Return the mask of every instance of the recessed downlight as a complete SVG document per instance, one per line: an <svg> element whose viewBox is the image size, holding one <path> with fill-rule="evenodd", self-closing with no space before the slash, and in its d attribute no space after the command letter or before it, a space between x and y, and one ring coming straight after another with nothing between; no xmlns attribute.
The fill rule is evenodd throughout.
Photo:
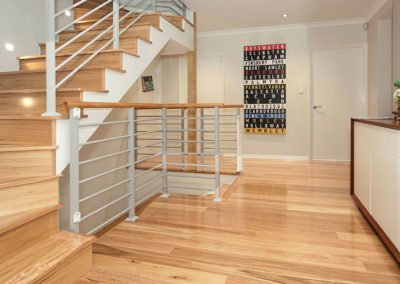
<svg viewBox="0 0 400 284"><path fill-rule="evenodd" d="M14 51L14 45L10 43L5 43L5 46L6 50L10 51Z"/></svg>
<svg viewBox="0 0 400 284"><path fill-rule="evenodd" d="M71 16L71 12L72 11L68 10L66 12L65 10L65 15L69 17Z"/></svg>
<svg viewBox="0 0 400 284"><path fill-rule="evenodd" d="M288 16L288 14L282 14L282 18L287 18Z"/></svg>

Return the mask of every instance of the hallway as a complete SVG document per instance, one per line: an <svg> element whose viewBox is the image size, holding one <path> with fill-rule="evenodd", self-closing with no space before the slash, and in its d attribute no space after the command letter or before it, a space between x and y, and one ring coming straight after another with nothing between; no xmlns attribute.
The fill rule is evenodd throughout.
<svg viewBox="0 0 400 284"><path fill-rule="evenodd" d="M223 193L223 203L214 203L211 197L201 197L173 195L166 199L158 198L139 214L140 219L133 224L124 222L98 239L94 245L93 268L79 283L247 283L400 283L400 273L396 263L354 204L350 196L350 172L349 163L244 159L244 171L232 186Z"/></svg>

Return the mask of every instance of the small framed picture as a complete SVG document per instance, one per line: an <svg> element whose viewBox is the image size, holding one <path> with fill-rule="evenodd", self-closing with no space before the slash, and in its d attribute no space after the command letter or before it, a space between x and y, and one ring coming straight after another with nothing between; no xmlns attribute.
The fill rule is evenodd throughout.
<svg viewBox="0 0 400 284"><path fill-rule="evenodd" d="M154 91L154 85L152 76L143 76L142 79L142 91L145 92L149 92Z"/></svg>

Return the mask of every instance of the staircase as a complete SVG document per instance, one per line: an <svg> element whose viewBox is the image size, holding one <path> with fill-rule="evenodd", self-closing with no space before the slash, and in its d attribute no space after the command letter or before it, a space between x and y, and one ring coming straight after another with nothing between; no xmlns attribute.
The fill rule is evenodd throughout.
<svg viewBox="0 0 400 284"><path fill-rule="evenodd" d="M92 261L92 244L94 237L58 231L58 211L63 205L59 204L58 187L58 180L62 177L61 172L69 164L68 113L62 104L67 101L118 102L156 56L160 54L170 54L176 51L184 53L193 48L193 26L181 16L168 16L157 13L150 13L143 16L121 36L119 49L112 49L112 44L101 52L96 57L64 83L57 91L57 110L62 117L45 117L39 116L46 111L46 44L40 44L40 55L19 57L20 71L0 73L0 283L73 283L90 269ZM109 12L113 7L108 5L74 25L74 29L62 32L56 45L60 46ZM68 56L79 49L108 26L110 22L105 21L81 37L79 42L75 42L56 55L56 62L62 62ZM61 79L93 53L96 46L103 45L113 35L105 34L91 47L72 60L56 73L57 80ZM88 11L96 1L92 0L74 9L75 19ZM97 128L91 128L81 135L87 141ZM106 111L96 116L104 120L110 112ZM124 16L128 11L122 10L119 17ZM133 13L127 20L138 16ZM124 29L124 21L119 28Z"/></svg>

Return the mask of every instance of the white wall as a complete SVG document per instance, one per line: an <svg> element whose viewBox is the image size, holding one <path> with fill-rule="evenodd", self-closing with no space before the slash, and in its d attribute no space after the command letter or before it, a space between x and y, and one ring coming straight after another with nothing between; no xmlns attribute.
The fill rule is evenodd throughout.
<svg viewBox="0 0 400 284"><path fill-rule="evenodd" d="M336 24L329 26L292 26L273 28L257 29L253 32L241 30L224 32L199 33L198 44L198 61L210 55L218 55L223 57L224 100L225 104L243 104L243 46L248 45L287 43L287 135L283 136L277 135L256 135L246 134L243 138L243 155L250 157L275 157L308 158L309 154L310 132L310 91L310 48L366 43L366 32L362 27L362 23Z"/></svg>
<svg viewBox="0 0 400 284"><path fill-rule="evenodd" d="M15 71L19 69L17 57L28 55L39 55L39 48L38 44L46 41L45 32L45 15L44 0L0 0L0 56L1 60L0 65L0 72ZM56 10L60 10L65 7L72 4L72 0L56 0ZM60 16L56 25L64 24L73 19L72 14L71 17ZM4 46L6 42L14 44L15 48L14 52L7 51Z"/></svg>

